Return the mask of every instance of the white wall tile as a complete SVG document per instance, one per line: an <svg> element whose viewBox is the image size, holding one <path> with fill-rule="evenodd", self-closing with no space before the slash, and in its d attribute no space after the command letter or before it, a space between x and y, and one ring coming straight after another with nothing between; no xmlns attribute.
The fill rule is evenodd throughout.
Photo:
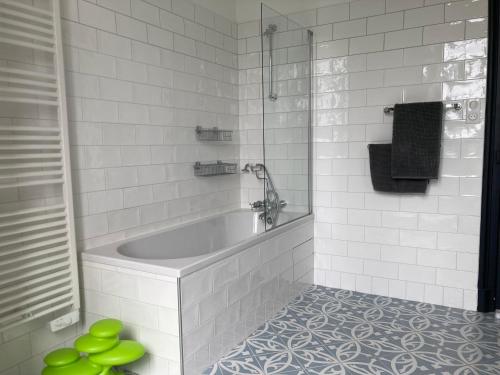
<svg viewBox="0 0 500 375"><path fill-rule="evenodd" d="M368 275L378 277L382 277L392 279L396 279L398 276L398 265L393 263L389 263L377 261L365 261L364 266L364 272Z"/></svg>
<svg viewBox="0 0 500 375"><path fill-rule="evenodd" d="M382 226L387 227L393 228L412 229L416 229L417 227L418 216L416 213L400 212L382 212Z"/></svg>
<svg viewBox="0 0 500 375"><path fill-rule="evenodd" d="M424 4L424 0L386 0L386 10L389 14L389 12L394 12L409 9L422 7Z"/></svg>
<svg viewBox="0 0 500 375"><path fill-rule="evenodd" d="M78 4L77 0L70 0L61 4L61 15L63 19L67 19L71 20L78 21Z"/></svg>
<svg viewBox="0 0 500 375"><path fill-rule="evenodd" d="M333 32L332 39L342 39L354 37L362 36L366 35L366 21L362 19L358 20L349 21L334 23L333 26Z"/></svg>
<svg viewBox="0 0 500 375"><path fill-rule="evenodd" d="M328 58L347 55L348 53L348 40L340 40L342 41L337 41L323 42L318 44L317 49L317 55L319 59Z"/></svg>
<svg viewBox="0 0 500 375"><path fill-rule="evenodd" d="M488 23L487 18L476 18L478 19L466 20L466 39L481 38L487 38L488 34Z"/></svg>
<svg viewBox="0 0 500 375"><path fill-rule="evenodd" d="M116 75L116 69L115 60L113 57L89 51L81 50L80 49L79 54L80 72L94 75L112 77Z"/></svg>
<svg viewBox="0 0 500 375"><path fill-rule="evenodd" d="M465 22L461 21L451 23L429 26L424 26L423 39L423 44L433 44L464 39L465 33Z"/></svg>
<svg viewBox="0 0 500 375"><path fill-rule="evenodd" d="M173 12L185 18L189 19L194 20L195 11L194 10L194 4L191 3L183 0L172 0L172 8Z"/></svg>
<svg viewBox="0 0 500 375"><path fill-rule="evenodd" d="M434 232L421 231L405 230L400 230L400 244L403 246L415 247L428 248L436 248L437 242L437 234Z"/></svg>
<svg viewBox="0 0 500 375"><path fill-rule="evenodd" d="M488 1L484 0L480 0L476 1L472 0L466 0L464 1L450 2L445 4L445 21L448 22L461 20L478 18L483 17L487 17L488 13Z"/></svg>
<svg viewBox="0 0 500 375"><path fill-rule="evenodd" d="M358 18L362 18L374 15L383 14L385 11L385 0L357 0L350 3L350 19Z"/></svg>
<svg viewBox="0 0 500 375"><path fill-rule="evenodd" d="M164 48L171 49L173 48L173 36L171 32L162 29L148 24L147 30L148 34L148 40L150 44Z"/></svg>
<svg viewBox="0 0 500 375"><path fill-rule="evenodd" d="M385 49L394 49L410 47L418 46L422 44L422 28L414 28L405 30L389 32L385 34Z"/></svg>
<svg viewBox="0 0 500 375"><path fill-rule="evenodd" d="M384 47L383 48L384 40L384 34L378 34L376 35L372 35L364 37L359 37L350 39L349 52L351 54L355 54L373 52L382 51Z"/></svg>
<svg viewBox="0 0 500 375"><path fill-rule="evenodd" d="M109 54L114 56L123 58L127 59L131 59L131 43L129 39L117 36L117 35L102 31L98 31L97 37L98 43L98 49L103 53Z"/></svg>
<svg viewBox="0 0 500 375"><path fill-rule="evenodd" d="M331 23L348 20L349 18L349 4L338 4L331 6L317 9L317 21L319 25L324 24Z"/></svg>
<svg viewBox="0 0 500 375"><path fill-rule="evenodd" d="M151 5L144 1L140 0L131 0L131 9L133 17L153 25L160 25L159 11L160 13L159 8Z"/></svg>
<svg viewBox="0 0 500 375"><path fill-rule="evenodd" d="M373 70L398 67L403 65L403 50L402 49L398 50L394 50L367 54L367 70Z"/></svg>
<svg viewBox="0 0 500 375"><path fill-rule="evenodd" d="M74 22L64 21L62 22L63 38L63 42L66 44L77 47L93 50L97 50L97 33L96 29Z"/></svg>
<svg viewBox="0 0 500 375"><path fill-rule="evenodd" d="M396 13L391 13L383 15L371 17L368 18L367 29L368 34L374 34L403 29L403 12L398 12Z"/></svg>
<svg viewBox="0 0 500 375"><path fill-rule="evenodd" d="M174 48L176 51L184 53L192 56L196 56L196 49L194 40L187 38L177 34L174 34Z"/></svg>
<svg viewBox="0 0 500 375"><path fill-rule="evenodd" d="M415 282L430 283L430 284L435 283L436 277L436 269L432 267L426 267L413 265L401 264L399 267L399 279L402 280Z"/></svg>
<svg viewBox="0 0 500 375"><path fill-rule="evenodd" d="M78 0L78 7L79 21L84 24L90 26L103 30L114 32L116 31L116 26L115 13L111 11L95 5L83 0Z"/></svg>
<svg viewBox="0 0 500 375"><path fill-rule="evenodd" d="M420 47L408 48L404 50L404 65L416 65L438 63L442 63L443 49L443 45L431 45Z"/></svg>
<svg viewBox="0 0 500 375"><path fill-rule="evenodd" d="M412 28L422 26L439 24L444 22L444 6L441 4L439 5L419 8L408 10L404 12L404 28Z"/></svg>
<svg viewBox="0 0 500 375"><path fill-rule="evenodd" d="M130 15L131 11L131 5L129 0L124 1L122 0L97 0L97 5L113 10L119 13L123 13L129 15ZM67 2L71 4L72 1Z"/></svg>
<svg viewBox="0 0 500 375"><path fill-rule="evenodd" d="M118 34L131 38L136 40L147 41L147 31L146 24L129 17L117 13L116 18L117 30Z"/></svg>

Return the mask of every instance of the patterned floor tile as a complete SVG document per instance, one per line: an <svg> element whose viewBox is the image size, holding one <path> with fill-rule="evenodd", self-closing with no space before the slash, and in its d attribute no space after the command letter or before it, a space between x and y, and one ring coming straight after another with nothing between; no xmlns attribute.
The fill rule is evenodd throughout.
<svg viewBox="0 0 500 375"><path fill-rule="evenodd" d="M245 341L203 373L213 375L259 374L286 375L432 375L500 375L500 323L495 320L493 314L483 314L440 306L323 287L315 286L307 290L251 335Z"/></svg>

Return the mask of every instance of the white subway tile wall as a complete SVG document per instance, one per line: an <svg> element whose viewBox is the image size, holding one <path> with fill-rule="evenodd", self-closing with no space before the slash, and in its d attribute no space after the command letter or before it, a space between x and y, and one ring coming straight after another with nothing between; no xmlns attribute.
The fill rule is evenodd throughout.
<svg viewBox="0 0 500 375"><path fill-rule="evenodd" d="M315 32L314 90L315 94L314 141L315 281L319 284L447 305L475 309L484 121L468 123L465 112L448 112L444 126L441 179L432 183L426 197L376 194L371 187L366 144L391 141L392 117L383 115L383 107L399 102L432 100L459 101L466 107L468 99L480 99L484 111L486 67L487 0L332 0L332 5L292 16L295 21L307 23ZM262 160L259 21L236 24L206 9L183 0L63 0L62 7L76 211L80 248L91 247L199 216L229 210L263 197L252 176L198 180L193 178L192 163L197 160ZM44 319L0 334L0 375L30 375L41 371L43 355L54 348L70 344L83 327L71 327L56 334L49 333ZM162 336L140 326L141 338L158 349L158 354L148 360L150 373L163 375L171 362L159 344L172 332L161 313L146 323L158 326ZM38 117L48 124L56 117L54 113L12 105L2 107L1 124L29 124ZM236 131L233 143L216 146L200 144L194 140L195 125L218 126ZM122 316L121 296L92 294L86 301L104 316ZM0 203L8 205L19 200L56 199L56 191L29 188L2 194ZM0 48L1 64L43 64L40 56L9 48ZM283 64L298 56L292 29L283 42L289 45L274 58ZM101 272L89 272L84 284L95 291L102 287ZM275 112L272 122L285 126L303 119ZM137 288L147 306L151 296ZM132 308L122 313L129 320L135 315Z"/></svg>
<svg viewBox="0 0 500 375"><path fill-rule="evenodd" d="M430 1L398 0L364 1L354 0L290 16L292 20L307 23L315 32L314 95L314 209L316 216L316 283L331 286L472 309L476 308L476 288L473 281L477 278L479 226L487 55L487 0ZM383 114L383 108L397 103L435 100L461 103L464 109L458 112L448 111L444 124L440 179L432 182L426 196L378 194L371 185L367 148L368 143L390 143L392 136L392 116ZM241 163L262 158L261 138L262 118L259 42L260 24L259 20L238 24L240 146ZM293 60L301 40L291 31L278 35L274 59L278 65L277 84L281 95L289 94L300 73ZM304 119L293 115L290 105L282 104L283 113L265 113L266 128L290 126ZM241 179L242 207L261 196L262 190L251 175ZM466 121L468 100L478 100L481 105L481 121ZM270 160L288 152L269 129L266 133L267 142L279 144L273 154L265 153ZM426 278L407 280L406 264L424 267ZM446 281L443 272L453 270L470 283ZM287 25L278 15L273 20L286 30Z"/></svg>
<svg viewBox="0 0 500 375"><path fill-rule="evenodd" d="M476 309L475 286L442 281L441 270L452 268L466 279L475 279L477 274L487 49L487 0L429 1L408 1L402 0L362 1L354 0L307 12L291 15L291 19L308 23L315 32L314 96L315 102L314 131L314 210L316 214L316 282L328 286L357 289L358 284L366 291L471 309ZM392 142L392 116L383 114L383 108L397 103L434 100L462 103L464 110L458 112L448 111L444 125L440 179L432 182L426 196L387 195L374 192L370 181L367 144ZM259 46L259 20L238 24L240 144L241 162L261 160L262 98ZM293 60L301 40L292 30L278 35L274 57L277 65L277 85L284 110L266 110L266 129L289 126L303 120L285 103L300 72ZM399 267L406 262L421 265L415 256L408 257L408 248L417 252L428 251L442 257L443 237L457 240L446 248L447 261L430 263L429 279L420 279L418 284L408 282ZM242 176L242 206L261 197L262 189L251 176ZM288 153L271 129L266 132L267 142L279 145L265 156L272 164L277 156ZM479 100L482 108L480 122L466 121L468 100ZM387 276L376 277L367 263L369 259L379 260L378 268L386 268ZM351 251L353 242L366 244L363 250ZM286 30L287 24L277 16L273 20ZM414 292L432 288L432 294ZM464 249L463 235L470 237ZM464 259L468 259L470 265L464 269ZM380 288L382 279L387 287Z"/></svg>
<svg viewBox="0 0 500 375"><path fill-rule="evenodd" d="M317 27L322 29L320 37L316 39L315 82L315 208L316 218L315 239L315 282L323 285L472 309L476 309L476 290L479 242L479 229L487 49L487 0L445 1L416 1L388 0L384 1L359 1L317 9ZM390 143L392 135L392 116L383 114L383 107L396 103L435 100L462 103L464 110L459 112L447 111L444 127L440 179L432 182L426 196L380 194L372 190L366 145L370 143ZM480 122L466 121L468 100L478 100L482 106Z"/></svg>
<svg viewBox="0 0 500 375"><path fill-rule="evenodd" d="M84 0L63 1L63 20L70 115L70 125L75 185L77 235L81 250L175 223L240 207L240 182L237 176L208 179L194 178L192 167L195 161L212 161L216 160L239 161L238 132L238 79L236 45L236 24L206 9L186 1L123 1L101 0L96 3ZM206 127L218 126L235 132L234 141L215 145L196 142L194 128L199 125Z"/></svg>
<svg viewBox="0 0 500 375"><path fill-rule="evenodd" d="M149 375L164 374L175 375L181 373L180 329L179 318L178 291L177 279L93 262L83 261L81 266L82 284L82 292L84 296L85 324L81 327L84 332L95 321L109 317L120 319L124 324L124 331L122 337L139 341L145 346L147 354L144 358L130 366L130 370Z"/></svg>
<svg viewBox="0 0 500 375"><path fill-rule="evenodd" d="M238 79L236 45L236 24L210 11L187 1L95 0L62 0L61 4L66 73L77 236L80 250L202 216L229 210L240 207L240 187L238 175L213 179L194 179L192 166L196 160L207 161L221 159L235 162L239 159L238 134ZM54 334L49 331L46 318L0 333L0 374L32 375L40 373L43 366L42 358L49 351L61 346L71 346L76 335L85 327L74 326ZM127 309L115 294L120 290L110 290L108 294L91 291L83 296L83 303L90 312L94 307L99 315L120 317L138 327L141 323L133 319L142 315L145 324L154 324L155 333L141 326L139 339L153 348L154 355L147 361L151 374L179 373L179 359L165 357L163 341L169 343L165 313L152 314L147 295L142 296L147 304ZM52 124L57 112L17 105L1 105L1 125ZM56 203L59 192L51 188L29 187L2 192L0 202L6 209L18 203L32 205L43 199ZM28 53L23 49L0 45L0 65L23 68L33 64L45 66L49 55ZM201 144L196 141L194 129L198 125L210 127L216 126L235 131L235 141L216 145ZM39 0L41 7L49 3Z"/></svg>

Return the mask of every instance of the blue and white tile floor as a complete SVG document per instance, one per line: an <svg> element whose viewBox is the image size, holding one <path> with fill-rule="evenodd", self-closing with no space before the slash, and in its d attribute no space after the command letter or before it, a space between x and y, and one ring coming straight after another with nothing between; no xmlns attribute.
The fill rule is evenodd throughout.
<svg viewBox="0 0 500 375"><path fill-rule="evenodd" d="M440 306L322 287L312 286L234 349L210 368L204 371L205 375L255 374L296 375L302 374L325 375L429 375L433 374L452 375L500 375L500 322L495 321L493 314L483 314Z"/></svg>

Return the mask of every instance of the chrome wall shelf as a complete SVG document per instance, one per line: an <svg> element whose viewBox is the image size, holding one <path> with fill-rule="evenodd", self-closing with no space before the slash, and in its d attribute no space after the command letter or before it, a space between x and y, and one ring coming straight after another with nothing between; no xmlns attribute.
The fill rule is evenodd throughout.
<svg viewBox="0 0 500 375"><path fill-rule="evenodd" d="M197 139L201 141L232 141L232 136L233 130L224 130L217 127L209 128L204 128L198 125L195 130Z"/></svg>
<svg viewBox="0 0 500 375"><path fill-rule="evenodd" d="M217 161L216 163L211 163L203 164L200 162L196 162L194 166L194 175L201 177L214 176L232 174L236 174L238 171L238 167L237 163L225 163L221 161Z"/></svg>

